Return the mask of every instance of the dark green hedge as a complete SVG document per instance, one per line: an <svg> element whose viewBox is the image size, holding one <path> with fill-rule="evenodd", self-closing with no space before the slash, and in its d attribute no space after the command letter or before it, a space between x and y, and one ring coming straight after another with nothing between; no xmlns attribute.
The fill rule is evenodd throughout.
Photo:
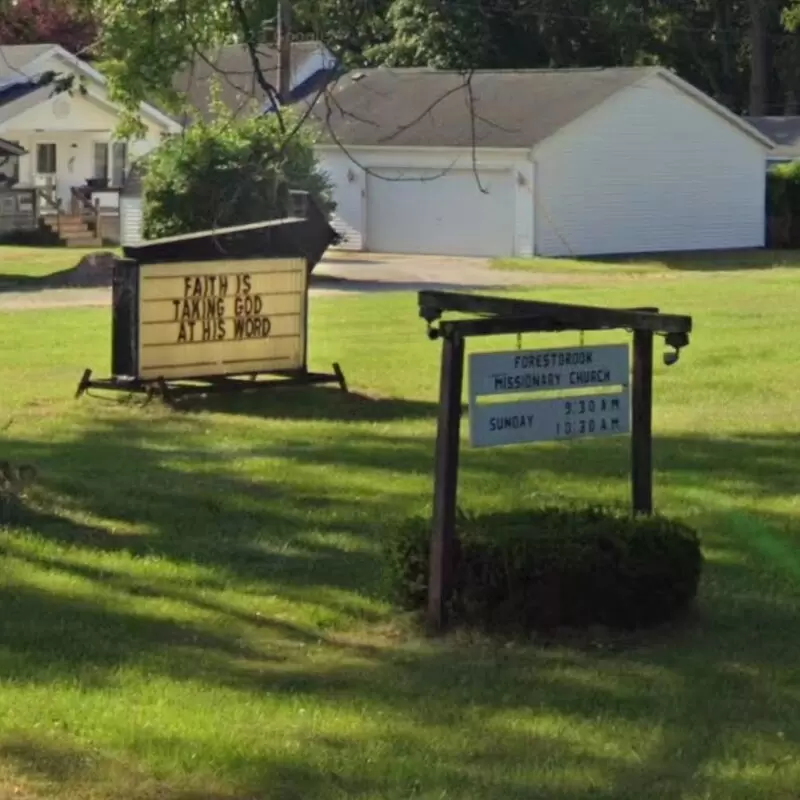
<svg viewBox="0 0 800 800"><path fill-rule="evenodd" d="M800 162L795 161L776 165L768 170L766 207L769 226L769 245L775 247L797 247L800 243Z"/></svg>
<svg viewBox="0 0 800 800"><path fill-rule="evenodd" d="M598 625L626 629L651 626L669 620L685 609L696 595L703 561L696 533L686 525L660 516L636 517L601 508L571 509L547 507L518 512L459 517L454 562L454 593L450 612L455 623L495 630L511 628L529 630ZM394 532L387 545L388 576L397 601L407 610L421 609L426 605L430 519L415 516Z"/></svg>

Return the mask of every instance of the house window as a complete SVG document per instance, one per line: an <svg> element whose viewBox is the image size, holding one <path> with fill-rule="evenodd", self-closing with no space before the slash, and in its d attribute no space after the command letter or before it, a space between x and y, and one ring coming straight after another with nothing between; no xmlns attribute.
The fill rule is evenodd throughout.
<svg viewBox="0 0 800 800"><path fill-rule="evenodd" d="M94 146L94 179L109 180L110 187L121 187L123 183L127 164L127 146L125 142L115 142L111 143L97 142Z"/></svg>
<svg viewBox="0 0 800 800"><path fill-rule="evenodd" d="M56 165L56 145L52 143L39 143L36 152L37 173L41 175L55 175L57 170Z"/></svg>
<svg viewBox="0 0 800 800"><path fill-rule="evenodd" d="M112 162L111 185L115 187L122 187L124 181L127 164L127 144L124 142L114 142L112 145Z"/></svg>
<svg viewBox="0 0 800 800"><path fill-rule="evenodd" d="M108 143L104 142L94 142L93 178L97 179L106 180L109 175L109 160Z"/></svg>

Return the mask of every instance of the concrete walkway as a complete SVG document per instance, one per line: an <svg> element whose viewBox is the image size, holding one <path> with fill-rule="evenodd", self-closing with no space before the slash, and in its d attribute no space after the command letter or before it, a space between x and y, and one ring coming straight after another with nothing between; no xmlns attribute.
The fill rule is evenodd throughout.
<svg viewBox="0 0 800 800"><path fill-rule="evenodd" d="M578 274L550 274L492 270L487 259L407 255L398 255L351 253L332 251L315 269L311 279L311 296L390 291L416 291L423 288L472 290L572 283L580 281L582 277ZM78 307L109 307L111 300L111 289L50 289L0 293L0 310L12 310Z"/></svg>
<svg viewBox="0 0 800 800"><path fill-rule="evenodd" d="M312 293L396 291L414 291L426 288L470 290L573 283L580 279L579 274L552 274L491 270L488 259L459 257L351 253L332 251L316 268L312 277Z"/></svg>

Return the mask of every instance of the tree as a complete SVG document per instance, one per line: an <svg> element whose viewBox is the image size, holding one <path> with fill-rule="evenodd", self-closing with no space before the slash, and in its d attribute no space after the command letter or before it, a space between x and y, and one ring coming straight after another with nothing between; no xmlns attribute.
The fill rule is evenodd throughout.
<svg viewBox="0 0 800 800"><path fill-rule="evenodd" d="M465 83L474 69L584 67L662 64L736 112L780 113L797 105L796 87L800 70L800 44L781 24L781 13L789 32L800 26L800 0L292 0L293 25L296 33L321 39L348 66L393 65L447 67L463 71ZM253 71L263 90L269 85L258 67L257 50L274 35L277 0L230 0L210 4L205 0L140 0L74 0L99 20L103 70L109 78L110 94L126 111L122 132L135 132L140 102L149 101L173 108L180 102L171 88L173 77L201 53L229 41L245 42L252 47Z"/></svg>
<svg viewBox="0 0 800 800"><path fill-rule="evenodd" d="M97 27L86 10L81 8L69 0L18 0L6 4L0 17L0 44L5 45L48 43L58 44L73 53L83 53L91 47L97 36Z"/></svg>
<svg viewBox="0 0 800 800"><path fill-rule="evenodd" d="M311 192L327 212L332 210L331 187L327 177L318 172L312 136L306 128L294 132L282 130L274 114L236 121L221 110L212 122L198 122L181 135L172 137L147 156L144 178L144 231L147 238L155 238L238 224L244 224L286 215L285 201L289 189L299 189ZM293 121L290 112L286 121Z"/></svg>
<svg viewBox="0 0 800 800"><path fill-rule="evenodd" d="M463 0L436 2L429 0L394 0L388 11L387 20L391 34L389 41L367 49L368 59L396 67L429 67L441 69L467 70L484 67L491 61L491 36L488 17L479 0Z"/></svg>

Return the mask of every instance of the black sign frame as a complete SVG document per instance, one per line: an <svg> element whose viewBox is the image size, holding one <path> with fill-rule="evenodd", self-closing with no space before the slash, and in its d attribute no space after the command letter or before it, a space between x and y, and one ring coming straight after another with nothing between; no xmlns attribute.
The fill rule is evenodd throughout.
<svg viewBox="0 0 800 800"><path fill-rule="evenodd" d="M143 393L150 399L158 394L168 403L183 395L239 391L303 385L336 384L346 393L348 386L340 365L334 362L331 373L312 372L308 368L308 336L309 280L305 285L303 322L305 326L301 367L290 370L264 370L233 375L200 374L179 379L143 378L139 375L139 293L141 268L145 265L224 260L246 261L260 259L301 258L305 260L308 277L316 263L318 253L308 255L302 239L308 226L305 220L289 218L149 241L135 247L123 248L124 257L115 259L112 270L112 312L111 377L97 379L89 367L84 370L75 394L78 399L90 389Z"/></svg>

